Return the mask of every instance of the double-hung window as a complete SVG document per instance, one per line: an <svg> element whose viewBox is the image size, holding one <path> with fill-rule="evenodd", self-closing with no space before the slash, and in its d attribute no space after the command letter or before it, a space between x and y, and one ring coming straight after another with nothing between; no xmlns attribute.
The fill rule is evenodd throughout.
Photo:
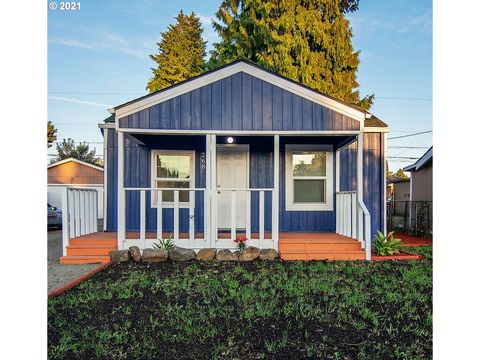
<svg viewBox="0 0 480 360"><path fill-rule="evenodd" d="M195 165L194 151L160 150L152 150L152 188L171 189L186 189L195 187ZM173 206L174 196L174 190L162 190L162 206L167 207ZM189 191L179 191L179 207L189 207ZM157 191L152 191L152 206L156 208L157 200Z"/></svg>
<svg viewBox="0 0 480 360"><path fill-rule="evenodd" d="M285 144L285 157L286 211L329 211L333 210L333 148L329 145L295 145Z"/></svg>

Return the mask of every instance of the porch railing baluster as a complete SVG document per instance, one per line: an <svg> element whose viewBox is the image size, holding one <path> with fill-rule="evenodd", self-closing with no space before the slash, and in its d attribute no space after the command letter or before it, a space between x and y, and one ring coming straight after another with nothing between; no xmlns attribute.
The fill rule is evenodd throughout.
<svg viewBox="0 0 480 360"><path fill-rule="evenodd" d="M140 244L142 249L146 248L146 207L145 194L145 190L141 190L143 191L140 191Z"/></svg>

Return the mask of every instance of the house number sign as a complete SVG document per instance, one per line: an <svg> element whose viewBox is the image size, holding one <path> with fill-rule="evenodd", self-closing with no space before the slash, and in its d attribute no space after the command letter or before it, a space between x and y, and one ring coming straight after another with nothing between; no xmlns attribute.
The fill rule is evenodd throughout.
<svg viewBox="0 0 480 360"><path fill-rule="evenodd" d="M201 169L206 169L206 156L205 152L202 152L200 156Z"/></svg>

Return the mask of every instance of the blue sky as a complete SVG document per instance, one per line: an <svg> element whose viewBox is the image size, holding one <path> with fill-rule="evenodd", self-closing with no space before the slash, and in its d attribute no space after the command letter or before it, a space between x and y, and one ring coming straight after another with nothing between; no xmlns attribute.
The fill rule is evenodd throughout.
<svg viewBox="0 0 480 360"><path fill-rule="evenodd" d="M194 10L200 17L204 28L204 38L210 45L218 39L211 26L211 20L221 1L163 1L141 0L135 1L83 0L79 11L48 10L48 117L58 129L58 140L70 137L77 141L87 141L102 155L102 139L97 124L109 115L106 108L145 94L145 87L151 75L151 69L154 65L148 55L156 52L160 34L170 24L181 9L189 13ZM361 94L376 94L376 100L371 112L389 124L391 131L389 138L432 129L432 0L360 0L360 10L348 15L354 32L353 44L355 49L361 51L358 78ZM394 146L406 146L429 147L432 143L432 134L427 134L389 141L388 156L420 157L426 149L395 148ZM415 161L406 159L389 159L391 171ZM53 146L48 153L56 153Z"/></svg>

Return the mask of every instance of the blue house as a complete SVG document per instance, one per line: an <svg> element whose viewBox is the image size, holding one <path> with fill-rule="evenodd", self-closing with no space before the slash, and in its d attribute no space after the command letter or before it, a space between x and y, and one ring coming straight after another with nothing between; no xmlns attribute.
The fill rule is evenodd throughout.
<svg viewBox="0 0 480 360"><path fill-rule="evenodd" d="M133 100L110 109L111 116L100 126L104 136L105 196L105 232L113 235L118 249L124 249L134 244L142 248L150 247L161 238L171 237L178 246L189 248L235 248L237 236L246 236L248 246L279 249L285 259L317 258L338 259L346 258L371 259L371 240L377 230L385 231L385 157L387 125L368 112L333 98L245 61L240 60L154 93ZM300 250L309 244L313 244L308 256ZM70 230L75 232L75 224L69 224ZM318 251L312 250L317 243Z"/></svg>

